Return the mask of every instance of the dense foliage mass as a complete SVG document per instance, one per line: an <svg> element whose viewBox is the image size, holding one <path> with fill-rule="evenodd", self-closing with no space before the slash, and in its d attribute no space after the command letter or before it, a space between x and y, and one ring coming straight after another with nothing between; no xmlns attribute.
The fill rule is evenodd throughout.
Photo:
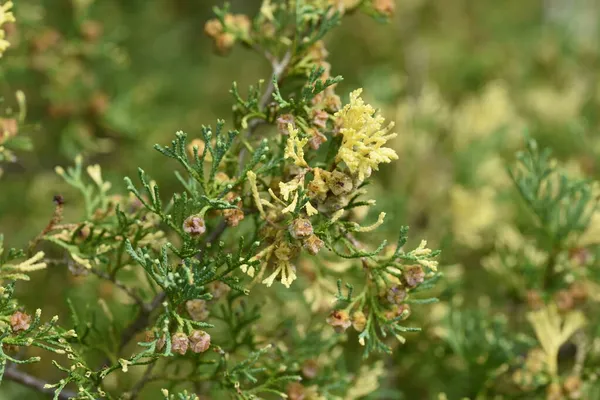
<svg viewBox="0 0 600 400"><path fill-rule="evenodd" d="M494 1L366 0L261 0L211 6L206 2L166 1L21 0L0 2L0 43L3 101L0 120L0 354L0 391L9 398L277 399L599 399L598 247L598 133L598 10L593 2L507 1L500 8Z"/></svg>

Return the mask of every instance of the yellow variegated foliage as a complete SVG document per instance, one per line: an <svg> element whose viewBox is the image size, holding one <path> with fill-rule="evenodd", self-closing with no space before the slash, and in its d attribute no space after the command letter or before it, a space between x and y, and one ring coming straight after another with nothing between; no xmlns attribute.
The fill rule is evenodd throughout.
<svg viewBox="0 0 600 400"><path fill-rule="evenodd" d="M384 128L384 118L378 114L372 106L365 103L361 97L362 89L357 89L350 94L350 102L341 110L335 114L340 128L340 133L343 137L341 146L336 157L337 162L344 162L352 173L357 175L361 181L370 176L372 170L377 170L380 163L388 163L398 158L397 154L393 149L383 146L391 139L395 137L396 133L389 133L393 123Z"/></svg>

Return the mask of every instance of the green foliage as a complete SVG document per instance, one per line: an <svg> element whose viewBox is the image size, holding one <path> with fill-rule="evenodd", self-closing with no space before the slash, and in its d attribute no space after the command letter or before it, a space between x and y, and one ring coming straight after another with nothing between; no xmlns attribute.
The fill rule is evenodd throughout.
<svg viewBox="0 0 600 400"><path fill-rule="evenodd" d="M498 2L359 0L250 0L214 8L207 2L156 0L150 7L143 0L120 1L23 0L0 4L2 105L0 112L0 230L7 234L0 241L0 355L4 398L38 398L251 399L501 399L568 400L597 398L600 355L597 344L600 237L597 198L600 92L594 79L599 63L597 3L534 0ZM210 44L225 60L206 58Z"/></svg>
<svg viewBox="0 0 600 400"><path fill-rule="evenodd" d="M527 142L527 152L517 154L518 166L510 170L510 174L520 194L537 218L539 226L546 234L551 244L556 246L565 241L571 233L580 234L588 227L591 216L597 208L597 198L594 194L589 179L573 179L563 172L557 171L556 166L550 158L551 153L549 149L539 151L536 141L530 138Z"/></svg>

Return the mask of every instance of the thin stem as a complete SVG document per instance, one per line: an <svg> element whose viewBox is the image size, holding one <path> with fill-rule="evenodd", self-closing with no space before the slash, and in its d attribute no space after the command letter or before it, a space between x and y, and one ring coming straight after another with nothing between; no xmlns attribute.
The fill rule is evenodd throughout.
<svg viewBox="0 0 600 400"><path fill-rule="evenodd" d="M141 297L133 290L131 288L115 278L113 278L105 272L95 268L91 268L90 272L102 279L108 280L114 284L114 285L122 290L133 300L141 307L144 308L146 305Z"/></svg>
<svg viewBox="0 0 600 400"><path fill-rule="evenodd" d="M101 270L94 268L88 271L100 278L111 282L117 287L125 292L138 306L143 307L145 306L143 299L133 290L128 286L122 282L111 276L107 273ZM43 260L48 264L59 265L63 265L69 262L68 260L64 259L49 259L47 258Z"/></svg>
<svg viewBox="0 0 600 400"><path fill-rule="evenodd" d="M147 367L142 377L132 388L129 393L129 397L128 398L132 400L136 398L139 394L145 385L152 380L152 373L158 362L154 362Z"/></svg>
<svg viewBox="0 0 600 400"><path fill-rule="evenodd" d="M119 347L119 352L128 344L135 335L143 330L148 325L150 316L154 310L158 308L166 298L166 292L162 292L157 294L151 302L142 307L138 316L123 332L121 335L121 341Z"/></svg>
<svg viewBox="0 0 600 400"><path fill-rule="evenodd" d="M10 367L5 370L4 374L4 378L30 388L38 391L45 394L54 394L55 388L45 388L45 385L49 383L40 379L30 375L25 372L17 370L15 367ZM76 398L77 394L71 391L67 390L62 390L58 397L60 399L66 400L70 398Z"/></svg>
<svg viewBox="0 0 600 400"><path fill-rule="evenodd" d="M272 65L272 76L266 89L261 99L260 104L261 109L267 106L272 97L273 93L275 89L274 80L278 81L282 78L283 73L288 66L291 60L291 52L287 51L286 53L280 61L271 58L270 60Z"/></svg>

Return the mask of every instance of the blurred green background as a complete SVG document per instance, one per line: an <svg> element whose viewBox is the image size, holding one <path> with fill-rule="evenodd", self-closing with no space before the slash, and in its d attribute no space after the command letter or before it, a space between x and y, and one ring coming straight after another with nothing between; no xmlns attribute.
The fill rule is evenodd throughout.
<svg viewBox="0 0 600 400"><path fill-rule="evenodd" d="M481 260L488 253L496 231L501 224L527 224L506 182L503 167L519 147L525 128L577 172L597 178L600 146L599 32L600 3L595 0L397 0L395 16L385 25L361 14L349 15L326 40L333 75L345 77L337 90L344 100L351 90L363 86L365 97L396 123L398 162L381 169L375 194L379 209L389 212L382 236L394 233L400 224L410 224L412 239L429 238L431 247L443 249L441 265L446 265L450 280L446 300L456 291L476 303L483 291ZM12 46L1 61L5 105L14 107L14 91L23 90L27 98L27 122L18 133L33 138L34 151L20 153L18 162L6 165L0 185L0 232L5 232L7 244L22 247L46 225L53 212L52 196L59 193L66 197L66 220L79 217L78 196L54 174L55 165L69 165L76 154L83 154L86 163L99 163L117 191L123 191L123 176L135 176L137 167L143 167L168 193L176 187L171 166L151 146L168 142L179 129L195 138L202 126L230 116L231 98L228 92L234 80L243 88L271 75L268 62L248 49L237 47L226 57L214 55L211 40L203 34L204 23L213 16L211 8L222 1L209 0L17 0L15 6L16 24L8 33ZM474 369L454 359L434 328L436 321L427 321L423 338L412 336L391 362L394 371L385 388L399 390L376 398L434 398L439 391L447 391L450 399L471 394ZM65 273L50 270L39 274L33 283L57 289L24 293L32 307L46 303L48 316L63 306L55 301L67 292ZM232 0L232 12L254 15L260 6L259 0Z"/></svg>

